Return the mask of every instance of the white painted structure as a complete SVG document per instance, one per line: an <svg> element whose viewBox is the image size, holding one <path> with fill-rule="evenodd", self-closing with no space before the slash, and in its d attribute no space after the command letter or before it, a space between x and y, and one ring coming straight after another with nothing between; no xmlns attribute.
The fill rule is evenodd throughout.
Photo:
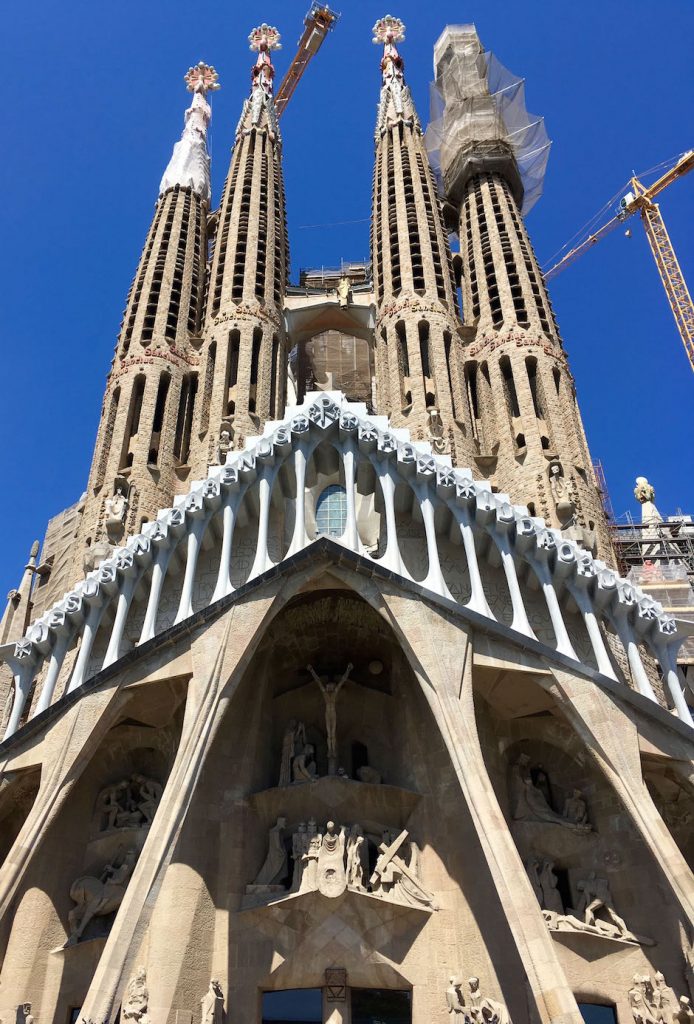
<svg viewBox="0 0 694 1024"><path fill-rule="evenodd" d="M606 638L606 629L622 644L635 689L651 700L657 700L642 657L644 650L658 662L676 715L693 725L676 665L676 652L692 625L669 618L658 603L539 519L473 477L470 469L452 469L449 457L432 455L429 444L411 442L407 431L390 429L385 417L367 416L365 405L348 402L340 392L310 394L302 406L289 408L283 421L266 424L264 436L250 440L245 450L228 454L226 465L210 467L208 478L193 483L189 492L128 541L31 626L20 641L0 647L0 656L14 674L15 698L5 738L16 732L34 682L41 690L33 714L39 714L55 702L58 682L69 671L62 693L69 694L126 653L126 627L140 614L139 645L170 628L158 624L162 595L167 584L177 586L176 624L193 615L196 574L203 548L215 566L216 582L207 606L233 593L238 554L235 536L244 500L252 501L258 525L254 557L244 582L249 582L317 540L312 534L314 491L307 483L307 469L319 450L330 452L340 472L322 473L326 485L338 478L345 489L346 521L340 544L406 579L413 580L401 550L402 519L421 522L428 569L418 584L440 598L455 600L442 569L441 547L452 543L469 577L469 595L464 606L486 619L494 619L486 590L491 566L504 574L512 615L510 630L536 641L528 612L531 589L541 594L554 638L555 652L580 662L567 625L567 604L583 622L598 673L619 681ZM270 551L271 510L279 505L292 528L278 560ZM357 509L357 499L371 503L372 517L380 515L380 540L377 550L369 550ZM97 636L104 652L95 660Z"/></svg>

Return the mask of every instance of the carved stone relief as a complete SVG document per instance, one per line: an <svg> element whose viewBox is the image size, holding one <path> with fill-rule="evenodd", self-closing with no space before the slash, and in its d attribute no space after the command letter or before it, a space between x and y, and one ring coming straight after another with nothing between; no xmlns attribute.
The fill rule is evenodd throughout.
<svg viewBox="0 0 694 1024"><path fill-rule="evenodd" d="M546 777L543 772L538 772L534 781L531 773L529 756L523 753L512 767L510 789L512 818L517 821L532 821L556 824L566 828L581 832L591 832L592 827L588 820L586 805L580 790L574 788L572 796L565 801L562 814L551 808L548 786L541 784Z"/></svg>
<svg viewBox="0 0 694 1024"><path fill-rule="evenodd" d="M663 974L659 970L652 981L649 975L634 975L632 986L627 995L635 1024L693 1024L694 1018L690 997L682 996L678 999L672 988L668 986Z"/></svg>
<svg viewBox="0 0 694 1024"><path fill-rule="evenodd" d="M149 1024L148 1009L148 994L145 968L141 965L137 970L135 976L128 984L123 1003L121 1015L124 1021L131 1021L135 1024Z"/></svg>
<svg viewBox="0 0 694 1024"><path fill-rule="evenodd" d="M459 1016L467 1024L511 1024L511 1020L507 1009L505 1005L482 994L479 978L475 976L470 977L467 982L468 992L462 993L462 982L458 981L455 976L451 976L446 991L446 1003L449 1015Z"/></svg>
<svg viewBox="0 0 694 1024"><path fill-rule="evenodd" d="M348 889L399 904L425 909L436 909L434 897L421 883L419 869L419 849L406 830L396 832L384 828L380 835L365 832L359 824L337 826L333 821L328 821L324 831L318 828L315 819L299 823L291 835L284 818L280 817L269 833L268 854L254 882L246 887L247 895L269 895L287 891L292 894L316 891L329 898L337 897ZM373 873L368 878L369 844L376 849L377 857ZM289 876L289 857L285 841L291 842L292 871ZM289 879L288 891L285 883Z"/></svg>
<svg viewBox="0 0 694 1024"><path fill-rule="evenodd" d="M223 1018L224 995L219 980L212 979L208 990L201 1000L201 1024L222 1024Z"/></svg>
<svg viewBox="0 0 694 1024"><path fill-rule="evenodd" d="M73 945L80 941L87 926L93 918L108 915L117 910L122 901L138 855L136 850L130 848L120 857L114 859L114 863L106 864L98 877L87 875L78 877L70 888L70 897L76 905L69 913L68 917L70 933L66 945Z"/></svg>
<svg viewBox="0 0 694 1024"><path fill-rule="evenodd" d="M154 780L134 772L130 777L108 786L101 791L97 800L96 811L98 818L97 831L104 832L120 829L148 827L151 823L163 791L161 784Z"/></svg>

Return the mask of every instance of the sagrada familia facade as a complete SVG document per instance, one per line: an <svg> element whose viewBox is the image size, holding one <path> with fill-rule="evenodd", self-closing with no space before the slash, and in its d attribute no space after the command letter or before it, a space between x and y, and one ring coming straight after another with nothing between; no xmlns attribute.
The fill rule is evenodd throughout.
<svg viewBox="0 0 694 1024"><path fill-rule="evenodd" d="M36 548L0 625L4 712L0 762L0 1019L18 1024L256 1024L291 1020L305 1024L532 1024L693 1024L694 792L692 700L675 662L688 628L618 575L562 340L523 219L528 165L490 82L491 64L472 25L445 29L434 51L439 118L425 135L404 78L402 22L388 15L373 28L382 56L374 158L371 273L290 287L281 135L273 96L275 29L263 24L249 38L257 57L236 132L221 204L213 211L206 137L217 73L201 63L186 75L192 101L165 175L127 304L107 385L86 494L50 523L40 556Z"/></svg>

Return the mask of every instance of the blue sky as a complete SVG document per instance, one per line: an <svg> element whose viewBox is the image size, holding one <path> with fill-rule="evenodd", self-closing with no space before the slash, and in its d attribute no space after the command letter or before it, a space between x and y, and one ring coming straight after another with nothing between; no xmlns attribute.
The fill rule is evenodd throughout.
<svg viewBox="0 0 694 1024"><path fill-rule="evenodd" d="M4 359L0 385L0 468L7 492L0 508L0 593L17 584L31 541L42 536L48 519L78 498L86 483L104 386L126 295L152 214L159 179L180 131L187 98L182 78L189 65L202 59L217 66L223 89L214 95L211 137L214 201L220 198L234 129L249 77L248 31L263 19L280 27L285 48L275 56L279 80L291 59L309 0L194 5L176 0L122 0L117 4L37 0L5 10L0 52L7 76L2 107L3 155L0 165L3 300L0 315ZM305 76L282 121L293 280L300 267L367 257L374 118L379 86L377 49L370 42L372 24L389 10L407 23L406 73L423 121L427 115L433 44L446 23L474 22L484 43L512 72L525 77L529 110L544 115L553 142L544 195L527 220L542 264L625 183L633 169L640 172L692 147L694 7L691 0L554 2L550 0L403 1L389 9L368 0L342 0L342 20ZM661 512L694 511L692 436L693 379L640 224L633 221L631 240L619 229L552 283L551 292L574 375L593 457L604 465L616 514L637 510L632 494L634 476L646 474L655 485ZM694 173L662 194L661 208L690 287L694 289ZM338 228L314 226L352 221Z"/></svg>

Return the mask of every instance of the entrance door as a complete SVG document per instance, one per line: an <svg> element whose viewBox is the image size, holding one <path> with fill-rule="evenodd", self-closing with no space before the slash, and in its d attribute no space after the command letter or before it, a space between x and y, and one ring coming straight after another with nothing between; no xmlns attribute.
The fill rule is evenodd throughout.
<svg viewBox="0 0 694 1024"><path fill-rule="evenodd" d="M411 991L376 989L360 989L352 988L351 993L351 1024L411 1024L412 1020L411 999Z"/></svg>
<svg viewBox="0 0 694 1024"><path fill-rule="evenodd" d="M322 989L296 989L264 993L262 1005L262 1024L322 1024Z"/></svg>

